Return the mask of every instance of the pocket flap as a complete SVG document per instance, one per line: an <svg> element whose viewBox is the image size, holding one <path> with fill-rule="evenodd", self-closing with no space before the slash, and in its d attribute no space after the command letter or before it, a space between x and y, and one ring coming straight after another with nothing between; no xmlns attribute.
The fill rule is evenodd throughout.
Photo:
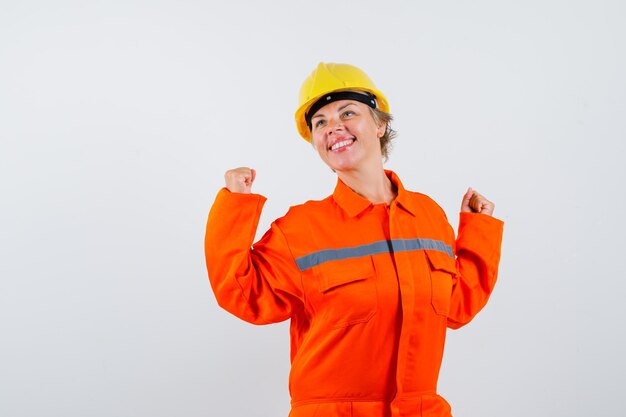
<svg viewBox="0 0 626 417"><path fill-rule="evenodd" d="M318 266L319 280L319 288L320 292L325 292L336 287L350 283L364 280L374 276L374 270L371 257L367 257L330 261L322 264Z"/></svg>
<svg viewBox="0 0 626 417"><path fill-rule="evenodd" d="M456 260L447 254L443 252L429 250L425 250L426 254L432 269L445 271L455 276L457 272L456 265Z"/></svg>

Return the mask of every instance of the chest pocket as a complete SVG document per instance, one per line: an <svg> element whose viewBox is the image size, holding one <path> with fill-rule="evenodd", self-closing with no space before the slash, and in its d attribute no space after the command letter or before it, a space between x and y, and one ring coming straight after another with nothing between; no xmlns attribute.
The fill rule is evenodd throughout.
<svg viewBox="0 0 626 417"><path fill-rule="evenodd" d="M438 314L447 316L449 314L452 291L453 279L456 274L456 261L445 253L434 251L426 251L426 255L428 259L430 268L431 292L431 302L434 310Z"/></svg>
<svg viewBox="0 0 626 417"><path fill-rule="evenodd" d="M334 328L340 328L367 322L375 315L378 307L375 270L370 256L358 258L326 262L314 268L320 292L318 311L325 323Z"/></svg>

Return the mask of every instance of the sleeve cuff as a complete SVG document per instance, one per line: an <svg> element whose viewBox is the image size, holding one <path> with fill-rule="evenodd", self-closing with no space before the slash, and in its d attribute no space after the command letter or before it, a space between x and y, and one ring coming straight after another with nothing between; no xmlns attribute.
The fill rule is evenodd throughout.
<svg viewBox="0 0 626 417"><path fill-rule="evenodd" d="M207 225L207 233L211 236L227 236L235 234L241 234L246 236L246 240L253 241L261 214L262 209L267 199L263 195L255 194L234 193L223 187L218 193L211 208Z"/></svg>
<svg viewBox="0 0 626 417"><path fill-rule="evenodd" d="M457 242L457 249L468 249L480 253L484 253L499 254L502 240L504 222L494 217L485 214L461 212L460 218Z"/></svg>
<svg viewBox="0 0 626 417"><path fill-rule="evenodd" d="M259 194L249 193L237 193L229 191L225 186L217 194L214 204L226 207L232 207L241 208L242 205L251 205L253 204L258 205L262 208L267 199L267 198Z"/></svg>

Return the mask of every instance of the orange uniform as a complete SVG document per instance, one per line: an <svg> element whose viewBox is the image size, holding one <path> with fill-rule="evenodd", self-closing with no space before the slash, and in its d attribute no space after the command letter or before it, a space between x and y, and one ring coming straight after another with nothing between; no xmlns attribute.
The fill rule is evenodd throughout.
<svg viewBox="0 0 626 417"><path fill-rule="evenodd" d="M450 406L436 391L447 327L458 328L469 322L487 302L496 280L503 226L501 221L483 214L461 213L458 240L441 208L427 196L405 190L395 173L386 171L398 193L391 205L371 203L354 192L339 179L332 197L292 207L286 215L272 223L270 230L251 248L265 197L255 194L240 194L221 189L208 217L205 245L208 274L218 303L231 313L251 323L264 324L291 319L291 369L289 385L292 399L291 417L330 417L349 416L378 417L451 416Z"/></svg>

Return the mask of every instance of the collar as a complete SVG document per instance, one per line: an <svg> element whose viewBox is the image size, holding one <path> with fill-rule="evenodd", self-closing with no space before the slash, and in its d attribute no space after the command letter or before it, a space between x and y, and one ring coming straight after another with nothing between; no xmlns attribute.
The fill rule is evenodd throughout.
<svg viewBox="0 0 626 417"><path fill-rule="evenodd" d="M338 178L336 186L332 196L336 203L351 217L355 217L373 204L370 201L359 195L346 185ZM393 171L385 170L387 176L397 189L397 197L391 204L396 204L414 216L417 210L416 203L411 197L408 191L406 191L397 175Z"/></svg>

